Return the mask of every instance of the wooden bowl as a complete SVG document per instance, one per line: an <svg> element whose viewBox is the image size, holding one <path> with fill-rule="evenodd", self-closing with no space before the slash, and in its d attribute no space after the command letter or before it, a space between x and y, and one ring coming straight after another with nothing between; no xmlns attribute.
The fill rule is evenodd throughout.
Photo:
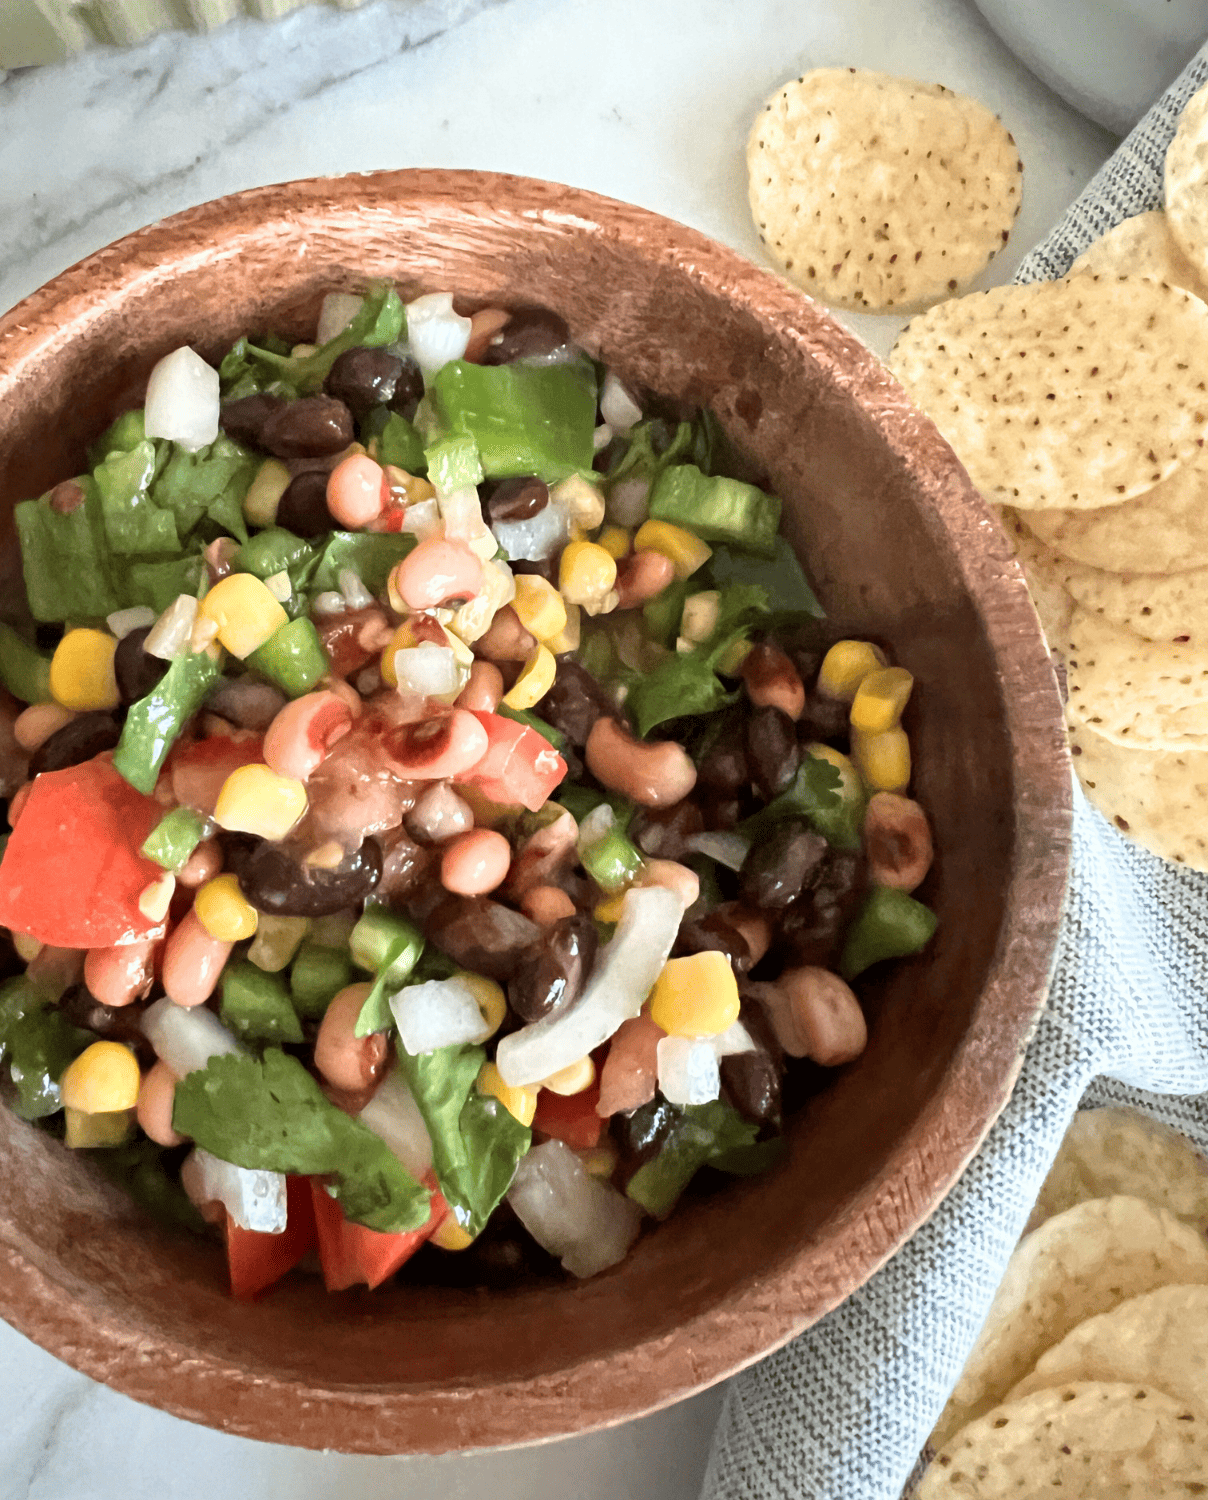
<svg viewBox="0 0 1208 1500"><path fill-rule="evenodd" d="M869 352L810 300L700 234L631 206L544 182L478 173L409 171L290 183L224 198L132 235L69 270L0 320L0 491L11 504L79 471L87 442L118 412L160 355L187 341L213 359L248 329L310 334L322 294L385 276L411 289L451 289L478 303L542 303L564 314L580 341L638 387L710 407L769 474L786 503L787 526L827 607L890 642L920 683L912 730L917 793L933 817L939 859L923 893L941 917L933 947L870 984L871 1044L790 1122L788 1159L772 1175L687 1201L616 1269L589 1281L494 1292L406 1288L326 1296L318 1280L295 1276L254 1306L228 1298L222 1257L211 1247L158 1230L77 1156L0 1110L0 1315L74 1367L140 1400L233 1433L309 1447L373 1453L431 1452L534 1441L614 1423L671 1403L759 1359L838 1305L905 1241L943 1197L1007 1100L1048 981L1066 878L1070 789L1056 686L1033 610L1000 531L953 454ZM17 578L10 520L4 552L9 580Z"/></svg>

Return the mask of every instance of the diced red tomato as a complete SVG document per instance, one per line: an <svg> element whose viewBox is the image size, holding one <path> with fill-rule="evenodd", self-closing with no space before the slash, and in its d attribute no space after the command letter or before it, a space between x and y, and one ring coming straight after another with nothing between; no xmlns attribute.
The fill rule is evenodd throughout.
<svg viewBox="0 0 1208 1500"><path fill-rule="evenodd" d="M488 734L488 748L481 760L468 771L453 779L478 788L491 801L502 804L521 804L532 811L540 810L566 775L566 762L543 736L527 726L494 713L475 711L475 717L482 723Z"/></svg>
<svg viewBox="0 0 1208 1500"><path fill-rule="evenodd" d="M34 779L0 865L0 924L59 948L92 948L163 936L165 924L151 922L139 912L138 899L147 886L164 875L162 868L139 853L142 844L164 813L160 804L132 788L107 760L96 759L70 768L41 774Z"/></svg>
<svg viewBox="0 0 1208 1500"><path fill-rule="evenodd" d="M432 1190L431 1212L427 1223L416 1230L400 1233L383 1233L346 1220L337 1200L332 1198L320 1180L310 1179L319 1251L326 1287L329 1292L343 1290L362 1282L374 1289L401 1267L437 1229L450 1211L440 1191Z"/></svg>
<svg viewBox="0 0 1208 1500"><path fill-rule="evenodd" d="M241 737L219 735L176 745L170 754L164 772L170 779L173 796L178 804L186 805L208 815L213 813L221 787L231 772L242 766L263 761L263 736L249 734Z"/></svg>
<svg viewBox="0 0 1208 1500"><path fill-rule="evenodd" d="M316 1228L309 1178L289 1175L286 1180L287 1202L287 1224L282 1234L265 1233L242 1229L226 1214L225 1229L231 1293L240 1300L253 1300L300 1262L316 1242Z"/></svg>
<svg viewBox="0 0 1208 1500"><path fill-rule="evenodd" d="M599 1098L599 1084L593 1084L590 1088L571 1096L563 1096L543 1087L540 1091L532 1124L535 1131L559 1140L576 1150L588 1150L598 1145L604 1122L595 1109Z"/></svg>

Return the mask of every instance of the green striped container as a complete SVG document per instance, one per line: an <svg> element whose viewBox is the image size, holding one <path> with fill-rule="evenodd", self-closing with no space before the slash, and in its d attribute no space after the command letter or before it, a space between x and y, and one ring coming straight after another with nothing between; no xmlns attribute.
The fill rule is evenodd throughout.
<svg viewBox="0 0 1208 1500"><path fill-rule="evenodd" d="M240 15L273 21L314 0L0 0L0 70L56 61L96 44L133 45L160 31L183 28L197 33L213 30ZM362 0L326 0L340 9L355 9Z"/></svg>

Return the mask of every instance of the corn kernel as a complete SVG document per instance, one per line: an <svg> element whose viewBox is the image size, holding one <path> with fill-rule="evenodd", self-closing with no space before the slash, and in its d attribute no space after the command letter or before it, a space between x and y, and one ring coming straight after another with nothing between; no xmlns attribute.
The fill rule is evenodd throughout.
<svg viewBox="0 0 1208 1500"><path fill-rule="evenodd" d="M560 594L547 579L535 574L520 574L515 579L515 594L512 605L521 623L538 641L545 642L560 633L567 625L567 607Z"/></svg>
<svg viewBox="0 0 1208 1500"><path fill-rule="evenodd" d="M102 1040L91 1044L65 1069L59 1081L60 1097L63 1106L88 1114L110 1113L134 1108L137 1102L141 1078L138 1062L132 1051L116 1041Z"/></svg>
<svg viewBox="0 0 1208 1500"><path fill-rule="evenodd" d="M596 1077L596 1068L592 1057L588 1054L542 1081L541 1086L560 1096L567 1097L579 1094L591 1087Z"/></svg>
<svg viewBox="0 0 1208 1500"><path fill-rule="evenodd" d="M200 603L199 614L215 621L218 627L217 638L226 649L242 660L264 644L282 626L289 622L287 613L262 580L249 573L232 573L215 584Z"/></svg>
<svg viewBox="0 0 1208 1500"><path fill-rule="evenodd" d="M18 955L27 966L34 959L44 946L40 941L28 934L20 933L12 933L13 945Z"/></svg>
<svg viewBox="0 0 1208 1500"><path fill-rule="evenodd" d="M292 829L306 810L307 796L305 785L296 779L279 775L263 764L255 763L236 768L225 780L219 794L214 814L215 821L225 830L251 833L270 840L280 840Z"/></svg>
<svg viewBox="0 0 1208 1500"><path fill-rule="evenodd" d="M477 1086L479 1093L496 1098L522 1125L530 1126L536 1111L539 1090L537 1086L510 1087L504 1081L494 1063L486 1062L480 1071L477 1080Z"/></svg>
<svg viewBox="0 0 1208 1500"><path fill-rule="evenodd" d="M615 559L619 561L628 555L631 549L632 537L629 530L615 525L610 525L603 528L597 539L597 545L601 546Z"/></svg>
<svg viewBox="0 0 1208 1500"><path fill-rule="evenodd" d="M651 1019L669 1035L696 1038L718 1035L738 1020L740 1005L737 983L730 962L723 953L710 950L668 960L657 979L649 1001Z"/></svg>
<svg viewBox="0 0 1208 1500"><path fill-rule="evenodd" d="M676 578L682 581L700 568L712 556L712 549L696 535L684 528L665 521L647 520L638 530L634 538L634 551L654 551L668 557L674 565Z"/></svg>
<svg viewBox="0 0 1208 1500"><path fill-rule="evenodd" d="M607 1179L611 1178L619 1160L619 1151L611 1141L606 1138L601 1140L597 1146L578 1154L584 1169L589 1176Z"/></svg>
<svg viewBox="0 0 1208 1500"><path fill-rule="evenodd" d="M683 608L680 629L682 638L693 645L706 641L716 628L720 609L720 592L716 590L706 590L686 598Z"/></svg>
<svg viewBox="0 0 1208 1500"><path fill-rule="evenodd" d="M144 887L139 896L138 905L141 914L153 923L160 923L166 918L175 892L176 882L175 873L169 871Z"/></svg>
<svg viewBox="0 0 1208 1500"><path fill-rule="evenodd" d="M908 736L899 726L879 733L871 734L853 730L851 736L852 757L869 791L904 792L909 784L911 773L911 754Z"/></svg>
<svg viewBox="0 0 1208 1500"><path fill-rule="evenodd" d="M267 528L274 526L279 503L292 479L289 469L280 459L270 458L261 464L243 500L243 512L248 523L257 527Z"/></svg>
<svg viewBox="0 0 1208 1500"><path fill-rule="evenodd" d="M235 874L222 874L205 883L196 891L193 908L202 926L210 936L221 942L237 942L253 936L257 930L259 914L244 897Z"/></svg>
<svg viewBox="0 0 1208 1500"><path fill-rule="evenodd" d="M443 1250L454 1252L463 1250L473 1243L474 1238L458 1221L451 1211L429 1238L429 1243Z"/></svg>
<svg viewBox="0 0 1208 1500"><path fill-rule="evenodd" d="M514 685L504 696L502 701L508 707L517 711L530 709L542 699L553 684L556 671L555 658L549 649L539 642L528 658Z"/></svg>
<svg viewBox="0 0 1208 1500"><path fill-rule="evenodd" d="M578 605L566 603L567 622L562 631L543 642L554 655L578 650L581 642L581 625L582 611Z"/></svg>
<svg viewBox="0 0 1208 1500"><path fill-rule="evenodd" d="M384 469L392 495L402 498L407 505L419 503L425 500L436 498L436 490L426 477L413 475L407 471L395 465L385 465Z"/></svg>
<svg viewBox="0 0 1208 1500"><path fill-rule="evenodd" d="M884 667L886 663L885 655L878 647L866 641L844 640L834 644L824 657L817 680L817 691L824 697L851 704L863 679L870 673Z"/></svg>
<svg viewBox="0 0 1208 1500"><path fill-rule="evenodd" d="M754 648L754 642L744 639L740 639L733 642L718 659L714 668L720 675L734 677L739 676L746 658Z"/></svg>
<svg viewBox="0 0 1208 1500"><path fill-rule="evenodd" d="M482 975L464 971L458 971L456 977L470 989L482 1015L484 1023L491 1026L491 1036L500 1028L507 1014L507 1001L503 990L498 983Z"/></svg>
<svg viewBox="0 0 1208 1500"><path fill-rule="evenodd" d="M852 728L860 732L877 733L896 727L912 691L914 677L906 668L890 667L871 672L861 681L852 703L850 718Z"/></svg>
<svg viewBox="0 0 1208 1500"><path fill-rule="evenodd" d="M109 710L118 707L120 701L114 669L114 657L118 642L111 634L91 628L79 628L67 631L56 648L49 668L49 687L52 698L63 707L80 711Z"/></svg>
<svg viewBox="0 0 1208 1500"><path fill-rule="evenodd" d="M280 972L288 966L311 926L310 918L302 917L291 917L260 913L254 941L248 951L247 958L264 972Z"/></svg>
<svg viewBox="0 0 1208 1500"><path fill-rule="evenodd" d="M608 925L614 925L620 921L622 913L625 891L624 887L598 904L593 910L593 917L596 921Z"/></svg>
<svg viewBox="0 0 1208 1500"><path fill-rule="evenodd" d="M596 529L603 523L605 516L605 501L599 486L586 479L580 474L573 474L551 487L550 494L551 502L566 511L572 528L585 532Z"/></svg>
<svg viewBox="0 0 1208 1500"><path fill-rule="evenodd" d="M616 560L603 548L593 542L575 541L563 549L559 566L559 589L567 603L578 605L593 615L607 611L609 595L614 594L617 568Z"/></svg>
<svg viewBox="0 0 1208 1500"><path fill-rule="evenodd" d="M68 1106L64 1111L65 1132L64 1143L69 1149L111 1148L124 1144L132 1134L136 1116L134 1109L88 1113Z"/></svg>

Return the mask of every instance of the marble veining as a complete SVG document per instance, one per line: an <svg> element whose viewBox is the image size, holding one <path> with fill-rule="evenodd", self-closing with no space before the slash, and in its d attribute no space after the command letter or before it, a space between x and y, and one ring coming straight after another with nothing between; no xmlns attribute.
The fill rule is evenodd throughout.
<svg viewBox="0 0 1208 1500"><path fill-rule="evenodd" d="M1025 165L1024 203L1010 246L991 266L990 281L1005 281L1109 153L1114 140L1057 100L1007 53L966 0L501 0L387 0L351 12L312 7L273 25L242 19L208 36L169 33L130 51L98 49L55 67L0 76L0 308L7 308L77 259L144 224L223 193L292 177L403 166L471 167L533 174L629 199L695 226L760 261L760 248L747 211L743 149L749 123L761 102L790 75L814 65L856 64L939 81L975 94L1001 114L1016 137ZM190 1425L92 1384L0 1324L0 1500L204 1500L229 1493L264 1500L479 1500L485 1491L506 1500L694 1500L721 1396L713 1391L638 1423L536 1449L441 1458L372 1459L276 1448ZM889 349L896 321L845 318L879 353Z"/></svg>

